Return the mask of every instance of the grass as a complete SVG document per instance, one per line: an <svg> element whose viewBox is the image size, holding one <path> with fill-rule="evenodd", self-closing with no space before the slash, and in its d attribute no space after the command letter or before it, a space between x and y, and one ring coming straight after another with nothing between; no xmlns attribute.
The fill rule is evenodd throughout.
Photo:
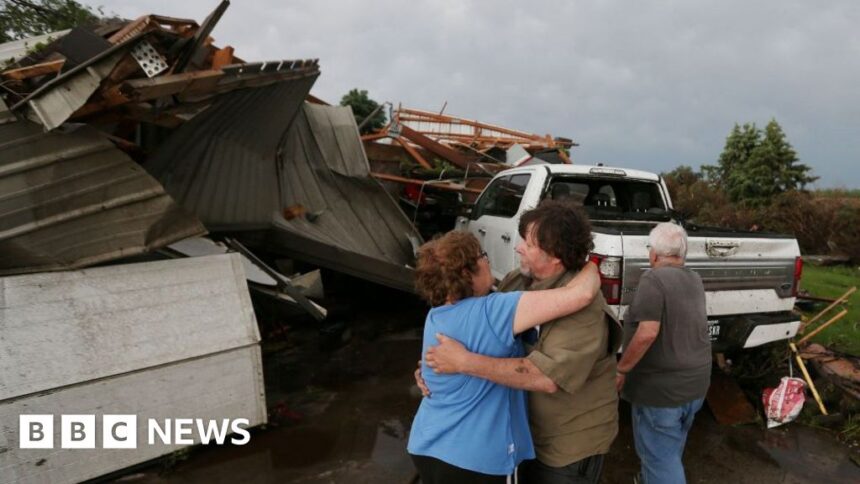
<svg viewBox="0 0 860 484"><path fill-rule="evenodd" d="M824 197L847 198L860 198L860 189L846 189L838 188L836 189L822 189L813 191L813 195Z"/></svg>
<svg viewBox="0 0 860 484"><path fill-rule="evenodd" d="M843 307L848 310L848 314L810 340L836 350L860 356L860 270L856 267L825 267L805 265L801 281L801 288L808 291L812 295L822 297L836 298L840 296L853 286L857 286L859 290L850 296L846 305L834 308L821 318L811 327L806 329L807 333L840 312ZM823 304L814 311L804 314L808 317L812 317L827 305Z"/></svg>

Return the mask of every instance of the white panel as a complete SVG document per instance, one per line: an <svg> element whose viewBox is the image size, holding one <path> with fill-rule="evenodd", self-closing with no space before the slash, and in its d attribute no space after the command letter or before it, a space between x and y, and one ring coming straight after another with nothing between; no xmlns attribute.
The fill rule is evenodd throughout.
<svg viewBox="0 0 860 484"><path fill-rule="evenodd" d="M35 274L0 279L0 401L14 397L173 362L257 343L260 339L239 255L225 255L114 266L76 271Z"/></svg>
<svg viewBox="0 0 860 484"><path fill-rule="evenodd" d="M267 422L260 349L257 344L249 346L147 370L125 374L0 403L0 480L5 483L70 483L92 478L152 459L185 447L181 445L166 445L157 440L158 445L147 445L147 420L152 417L163 424L165 418L235 419L248 418L251 427ZM60 449L60 414L96 414L96 449ZM18 449L18 418L20 414L54 414L54 449ZM102 414L137 414L138 433L137 449L102 449ZM199 443L195 430L192 436Z"/></svg>

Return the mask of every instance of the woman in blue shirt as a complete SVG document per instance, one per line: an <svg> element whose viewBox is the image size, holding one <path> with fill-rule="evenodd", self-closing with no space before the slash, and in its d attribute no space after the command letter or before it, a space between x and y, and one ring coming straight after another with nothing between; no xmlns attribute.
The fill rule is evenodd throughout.
<svg viewBox="0 0 860 484"><path fill-rule="evenodd" d="M494 282L486 255L477 239L470 233L455 231L425 244L419 249L416 284L419 294L433 306L425 321L422 358L429 346L438 344L436 333L443 333L463 343L470 351L494 357L507 358L524 356L524 350L516 335L537 325L577 311L590 304L599 289L599 277L593 264L587 264L567 286L551 290L489 294ZM413 423L407 448L425 484L467 482L503 482L522 460L535 457L528 425L524 392L464 374L441 375L422 365L422 376L433 391L432 398L423 399Z"/></svg>

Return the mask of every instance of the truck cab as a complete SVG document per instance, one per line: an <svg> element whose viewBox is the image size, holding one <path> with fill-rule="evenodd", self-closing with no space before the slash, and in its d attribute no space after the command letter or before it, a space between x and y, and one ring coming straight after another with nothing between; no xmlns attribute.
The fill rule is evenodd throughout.
<svg viewBox="0 0 860 484"><path fill-rule="evenodd" d="M689 234L686 266L700 275L705 286L710 330L715 351L748 348L793 337L800 326L800 317L792 312L802 268L798 243L792 236L696 226L677 219L664 181L656 174L637 170L600 166L543 164L516 168L499 173L487 186L477 200L468 216L457 219L457 228L471 232L480 240L489 257L494 277L501 279L509 272L520 267L515 249L520 240L518 225L521 214L548 198L567 201L582 206L591 218L595 249L590 258L598 265L602 280L602 290L612 313L622 321L633 298L642 274L650 269L647 244L649 231L659 222L681 223Z"/></svg>

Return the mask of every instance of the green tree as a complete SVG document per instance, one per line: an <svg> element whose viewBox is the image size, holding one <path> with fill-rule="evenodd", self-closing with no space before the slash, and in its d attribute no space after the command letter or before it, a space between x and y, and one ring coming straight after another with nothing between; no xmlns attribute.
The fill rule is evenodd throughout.
<svg viewBox="0 0 860 484"><path fill-rule="evenodd" d="M753 123L746 123L741 127L736 123L726 140L725 145L716 165L703 165L702 169L708 180L720 187L726 185L732 173L736 171L746 163L755 147L760 143L760 132Z"/></svg>
<svg viewBox="0 0 860 484"><path fill-rule="evenodd" d="M369 115L374 115L369 121L362 126L361 133L365 134L379 130L386 124L386 115L383 109L376 111L380 105L375 101L369 98L367 90L352 89L347 94L343 96L340 102L340 106L351 106L357 124L361 125Z"/></svg>
<svg viewBox="0 0 860 484"><path fill-rule="evenodd" d="M73 0L0 0L0 42L6 42L85 25L97 23L100 13Z"/></svg>
<svg viewBox="0 0 860 484"><path fill-rule="evenodd" d="M811 168L800 163L796 153L788 142L780 125L772 118L763 132L753 124L735 125L726 140L725 146L716 165L707 165L702 167L709 181L725 192L732 201L737 202L741 201L753 205L761 205L775 195L788 191L804 189L807 183L814 182L817 178L810 175Z"/></svg>
<svg viewBox="0 0 860 484"><path fill-rule="evenodd" d="M774 191L778 193L795 190L803 190L807 184L815 181L819 178L811 175L811 168L807 165L800 163L796 152L787 140L783 130L776 120L772 119L765 128L764 137L761 143L751 155L752 164L758 162L766 166L770 167L775 178Z"/></svg>

